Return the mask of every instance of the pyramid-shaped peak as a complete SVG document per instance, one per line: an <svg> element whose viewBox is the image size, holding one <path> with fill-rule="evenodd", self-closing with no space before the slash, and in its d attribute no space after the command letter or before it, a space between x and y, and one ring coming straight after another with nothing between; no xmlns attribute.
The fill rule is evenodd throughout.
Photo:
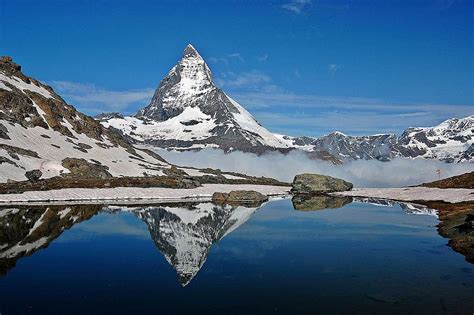
<svg viewBox="0 0 474 315"><path fill-rule="evenodd" d="M192 44L188 44L184 50L183 57L201 57L197 51Z"/></svg>

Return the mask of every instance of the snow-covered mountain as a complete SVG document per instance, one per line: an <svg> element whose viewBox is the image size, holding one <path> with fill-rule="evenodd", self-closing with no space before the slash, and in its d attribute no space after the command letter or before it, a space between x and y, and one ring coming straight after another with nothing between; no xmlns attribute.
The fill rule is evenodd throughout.
<svg viewBox="0 0 474 315"><path fill-rule="evenodd" d="M43 178L65 175L71 172L67 165L80 160L84 163L99 167L107 174L114 177L127 176L164 175L163 170L171 166L162 160L159 156L136 149L117 133L105 128L94 119L77 111L73 106L69 105L50 87L30 77L25 76L21 71L21 67L13 62L10 57L2 57L0 61L0 183L9 180L26 180L25 171L40 170Z"/></svg>
<svg viewBox="0 0 474 315"><path fill-rule="evenodd" d="M431 158L452 162L474 161L474 115L461 119L450 119L433 128L409 128L399 137L393 134L385 134L366 136L347 136L337 131L321 137L293 137L271 133L257 122L248 111L226 94L214 84L211 72L207 64L192 45L188 45L180 61L174 66L160 83L149 105L141 110L133 117L124 117L118 113L104 114L96 118L106 127L111 127L120 131L129 139L135 142L152 145L162 148L181 150L193 150L207 148L220 148L227 152L237 150L246 152L263 153L276 150L284 153L294 150L301 150L308 153L311 158L328 160L335 163L358 159L375 159L387 161L399 156Z"/></svg>
<svg viewBox="0 0 474 315"><path fill-rule="evenodd" d="M398 140L398 149L401 155L411 157L421 156L425 158L431 158L443 160L450 162L460 162L469 161L474 162L474 115L459 119L455 118L449 119L434 127L422 128L407 128Z"/></svg>
<svg viewBox="0 0 474 315"><path fill-rule="evenodd" d="M23 181L27 179L27 171L40 171L42 180L53 177L79 177L88 176L94 178L164 176L172 173L181 176L216 176L215 172L186 168L176 168L165 161L158 155L150 151L137 149L120 134L113 130L105 128L96 120L77 111L73 106L69 105L50 87L22 73L20 66L14 63L10 57L1 57L0 62L0 183L10 181Z"/></svg>
<svg viewBox="0 0 474 315"><path fill-rule="evenodd" d="M135 141L167 148L182 149L220 148L226 151L238 150L242 151L260 153L271 150L288 151L288 145L259 124L248 111L226 94L214 84L211 71L206 63L192 45L188 45L185 49L181 60L174 66L160 83L149 105L141 110L133 117L125 117L104 115L99 118L103 126L116 128Z"/></svg>
<svg viewBox="0 0 474 315"><path fill-rule="evenodd" d="M474 162L474 115L459 119L455 118L449 119L434 127L418 127L406 129L400 137L393 134L384 134L368 136L348 136L339 132L334 132L318 138L304 137L294 137L279 135L280 139L287 142L288 146L311 152L325 151L342 161L358 159L375 159L383 161L387 161L397 157L408 157L413 158L418 157L442 160L448 162Z"/></svg>
<svg viewBox="0 0 474 315"><path fill-rule="evenodd" d="M282 135L278 135L281 139L287 143L291 147L310 152L318 152L322 151L327 152L341 161L361 159L370 159L389 160L397 155L393 150L397 143L397 137L392 134L387 134L353 137L355 136L348 136L340 132L333 132L327 135L318 138L306 137L293 137Z"/></svg>

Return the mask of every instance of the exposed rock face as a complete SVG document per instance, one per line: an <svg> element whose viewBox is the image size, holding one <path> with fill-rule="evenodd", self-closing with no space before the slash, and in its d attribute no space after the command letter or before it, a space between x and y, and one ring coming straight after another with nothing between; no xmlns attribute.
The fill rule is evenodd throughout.
<svg viewBox="0 0 474 315"><path fill-rule="evenodd" d="M124 117L121 113L115 112L112 112L108 113L102 113L95 116L94 115L94 119L98 120L99 121L104 121L109 119L116 118L123 119Z"/></svg>
<svg viewBox="0 0 474 315"><path fill-rule="evenodd" d="M419 157L442 160L448 162L465 162L474 160L474 115L463 118L455 118L449 119L434 127L411 127L406 129L399 138L393 134L385 134L365 136L349 136L337 131L317 138L311 137L293 137L280 135L281 139L287 142L288 146L311 152L327 152L335 158L341 161L346 161L362 159L368 160L375 159L382 161L389 161L397 157Z"/></svg>
<svg viewBox="0 0 474 315"><path fill-rule="evenodd" d="M365 159L365 160L374 159L385 161L389 160L398 155L394 150L397 142L397 138L395 135L391 134L368 136L348 136L339 132L333 132L328 135L317 138L311 138L307 137L303 138L293 138L296 145L305 145L311 147L310 152L319 152L324 151L342 161Z"/></svg>
<svg viewBox="0 0 474 315"><path fill-rule="evenodd" d="M39 170L30 170L32 171L27 171L25 174L25 176L28 180L33 182L37 181L41 178L42 174L43 173Z"/></svg>
<svg viewBox="0 0 474 315"><path fill-rule="evenodd" d="M62 175L65 177L80 178L94 178L105 179L113 177L108 171L108 167L103 165L87 162L85 159L67 158L62 161L62 165L70 171L70 172Z"/></svg>
<svg viewBox="0 0 474 315"><path fill-rule="evenodd" d="M292 199L293 209L301 211L312 211L328 209L333 209L340 208L352 202L352 198L348 197L343 197L324 195L295 195Z"/></svg>
<svg viewBox="0 0 474 315"><path fill-rule="evenodd" d="M245 203L260 204L266 201L268 201L268 197L258 192L254 191L239 190L237 191L232 191L228 193L224 193L218 192L214 193L212 197L212 201L219 204L234 204Z"/></svg>
<svg viewBox="0 0 474 315"><path fill-rule="evenodd" d="M328 176L316 174L310 174L307 173L303 174L296 175L293 181L292 186L291 192L295 194L319 194L332 192L345 191L351 190L354 186L352 184L343 180Z"/></svg>

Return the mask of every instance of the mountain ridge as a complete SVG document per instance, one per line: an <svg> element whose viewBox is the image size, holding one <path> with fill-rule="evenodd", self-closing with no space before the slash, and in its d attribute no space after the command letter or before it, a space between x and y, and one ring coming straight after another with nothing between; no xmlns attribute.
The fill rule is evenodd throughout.
<svg viewBox="0 0 474 315"><path fill-rule="evenodd" d="M330 161L335 164L358 159L388 161L398 157L439 159L448 162L474 162L474 115L459 119L451 118L434 127L409 127L399 136L392 134L383 134L364 136L349 136L337 131L320 137L295 137L272 133L266 129L242 106L214 84L211 70L196 49L190 43L184 50L182 57L161 81L157 88L149 105L141 109L133 116L125 117L119 113L103 114L96 118L106 127L118 130L131 142L180 151L210 148L221 149L225 152L240 151L261 154L277 151L285 154L296 149L305 152L310 158Z"/></svg>

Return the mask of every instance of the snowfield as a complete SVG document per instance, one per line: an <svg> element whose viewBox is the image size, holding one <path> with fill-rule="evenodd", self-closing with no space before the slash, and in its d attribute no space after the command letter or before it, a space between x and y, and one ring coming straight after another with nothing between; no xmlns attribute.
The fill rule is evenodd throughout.
<svg viewBox="0 0 474 315"><path fill-rule="evenodd" d="M167 140L179 139L185 141L202 140L213 136L212 131L216 126L215 119L204 113L197 107L186 107L181 114L162 122L152 121L154 122L145 122L142 120L134 117L114 118L102 123L105 128L112 127L118 129L137 140L141 141L152 138Z"/></svg>
<svg viewBox="0 0 474 315"><path fill-rule="evenodd" d="M76 139L72 140L68 137L56 131L40 127L26 128L18 124L13 125L5 123L10 139L0 139L0 143L27 149L37 153L39 158L19 154L19 160L13 161L21 167L6 163L1 165L0 182L5 182L9 179L22 181L26 179L24 175L26 170L38 169L43 172L43 178L50 178L70 171L62 166L62 160L69 157L83 158L91 162L95 160L108 167L110 173L114 176L140 176L145 172L150 175L161 176L165 175L159 168L169 168L169 164L161 162L146 154L139 152L145 160L137 162L123 147L115 146L106 138L101 142L78 133L64 120L62 125L67 126ZM79 143L84 144L91 148L84 152L77 149ZM10 158L8 152L4 149L0 149L0 157Z"/></svg>
<svg viewBox="0 0 474 315"><path fill-rule="evenodd" d="M469 201L474 201L474 189L445 189L422 187L408 187L406 188L354 188L353 190L349 191L334 193L334 195L342 196L363 197L377 198L404 201L443 201L453 203Z"/></svg>
<svg viewBox="0 0 474 315"><path fill-rule="evenodd" d="M85 188L71 188L58 190L40 191L30 191L18 194L0 194L0 204L19 204L31 202L36 203L49 202L92 201L129 201L133 200L164 201L175 201L193 199L201 201L210 201L214 192L229 192L235 190L253 190L268 196L281 195L289 194L291 187L263 185L254 185L246 184L242 185L224 184L204 184L203 186L191 189L151 188L126 187L93 189Z"/></svg>

